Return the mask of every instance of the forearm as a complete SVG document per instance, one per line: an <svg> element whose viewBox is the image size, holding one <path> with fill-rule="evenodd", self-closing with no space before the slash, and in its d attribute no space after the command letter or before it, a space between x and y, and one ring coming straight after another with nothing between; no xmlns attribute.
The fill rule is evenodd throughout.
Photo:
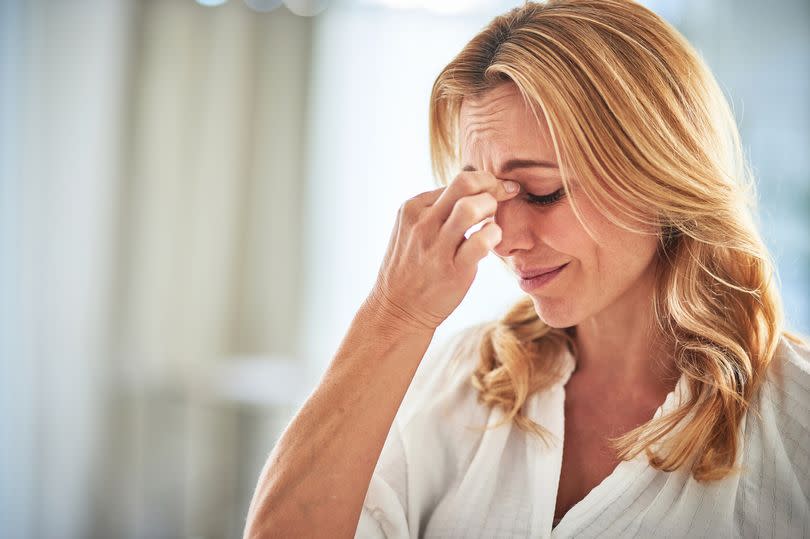
<svg viewBox="0 0 810 539"><path fill-rule="evenodd" d="M303 537L308 536L353 537L370 480L393 420L418 366L430 343L434 332L428 328L398 325L388 321L373 304L366 302L356 315L336 354L319 384L296 415L274 448L261 474L250 508L245 537Z"/></svg>

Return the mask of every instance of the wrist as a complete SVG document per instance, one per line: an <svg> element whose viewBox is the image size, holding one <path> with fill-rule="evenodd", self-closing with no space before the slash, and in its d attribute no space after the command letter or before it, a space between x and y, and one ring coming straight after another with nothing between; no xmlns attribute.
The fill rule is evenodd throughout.
<svg viewBox="0 0 810 539"><path fill-rule="evenodd" d="M361 309L364 319L375 329L389 335L433 335L441 322L437 320L428 320L415 316L401 307L397 303L390 300L382 290L375 289L366 299Z"/></svg>

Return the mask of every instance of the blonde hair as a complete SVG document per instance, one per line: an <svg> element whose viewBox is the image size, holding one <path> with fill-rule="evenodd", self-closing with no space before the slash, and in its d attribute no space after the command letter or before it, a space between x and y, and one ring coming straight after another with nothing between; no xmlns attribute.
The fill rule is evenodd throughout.
<svg viewBox="0 0 810 539"><path fill-rule="evenodd" d="M431 158L435 174L443 186L460 165L459 121L462 98L478 96L504 83L513 83L538 119L541 111L548 124L566 192L573 174L586 196L622 227L640 232L654 228L659 236L657 285L652 303L658 327L674 354L675 364L688 383L690 398L677 410L642 425L612 441L621 459L628 461L644 451L652 467L669 471L688 465L697 481L719 479L734 471L739 442L738 426L762 381L783 332L783 315L772 262L755 226L753 177L742 151L735 120L721 89L696 50L672 27L647 8L628 0L551 0L543 4L529 2L493 19L440 73L433 86L430 105ZM549 327L538 317L528 296L485 329L480 342L478 363L471 378L481 403L502 407L507 421L544 438L548 431L524 416L521 409L529 395L551 385L561 373L560 356L565 346L575 353L570 333ZM653 451L652 446L672 432L667 451Z"/></svg>

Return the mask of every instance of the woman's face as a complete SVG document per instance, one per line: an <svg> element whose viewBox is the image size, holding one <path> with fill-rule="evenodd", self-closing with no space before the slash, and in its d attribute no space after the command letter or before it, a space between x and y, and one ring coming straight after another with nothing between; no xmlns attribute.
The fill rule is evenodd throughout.
<svg viewBox="0 0 810 539"><path fill-rule="evenodd" d="M594 236L590 236L578 219L565 195L559 198L562 182L547 124L543 117L539 125L513 84L506 83L476 99L464 98L461 109L462 161L465 169L489 171L500 179L511 179L521 184L521 194L499 204L494 221L502 228L502 240L493 251L517 274L522 287L532 298L539 317L550 326L559 328L575 326L595 316L622 317L630 315L651 297L657 242L655 235L630 232L607 220L584 195L579 197L575 177L570 178L572 190L583 218ZM555 274L526 282L520 279L520 273L537 273L537 269L551 269L565 265ZM543 196L539 203L532 203L530 195Z"/></svg>

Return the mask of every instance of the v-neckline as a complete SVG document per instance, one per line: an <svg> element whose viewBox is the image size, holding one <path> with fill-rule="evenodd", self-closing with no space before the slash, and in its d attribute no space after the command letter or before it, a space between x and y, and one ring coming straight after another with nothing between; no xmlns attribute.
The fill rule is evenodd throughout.
<svg viewBox="0 0 810 539"><path fill-rule="evenodd" d="M554 482L553 489L540 490L535 498L543 501L538 506L538 513L533 520L533 530L535 534L546 537L569 536L578 531L586 521L591 520L603 512L633 483L646 471L656 471L649 466L646 456L643 452L630 461L620 461L614 470L563 515L555 527L553 523L562 466L562 455L565 421L564 407L565 401L565 387L576 366L576 361L570 352L565 352L563 376L549 389L547 398L541 398L542 392L533 395L529 410L538 415L534 420L546 426L554 435L552 465L546 471L551 473L551 478ZM669 392L652 417L657 418L673 410L688 397L689 390L685 375L681 374L673 390ZM526 437L529 451L537 451L537 445L532 436ZM533 477L542 477L538 470L533 470Z"/></svg>

